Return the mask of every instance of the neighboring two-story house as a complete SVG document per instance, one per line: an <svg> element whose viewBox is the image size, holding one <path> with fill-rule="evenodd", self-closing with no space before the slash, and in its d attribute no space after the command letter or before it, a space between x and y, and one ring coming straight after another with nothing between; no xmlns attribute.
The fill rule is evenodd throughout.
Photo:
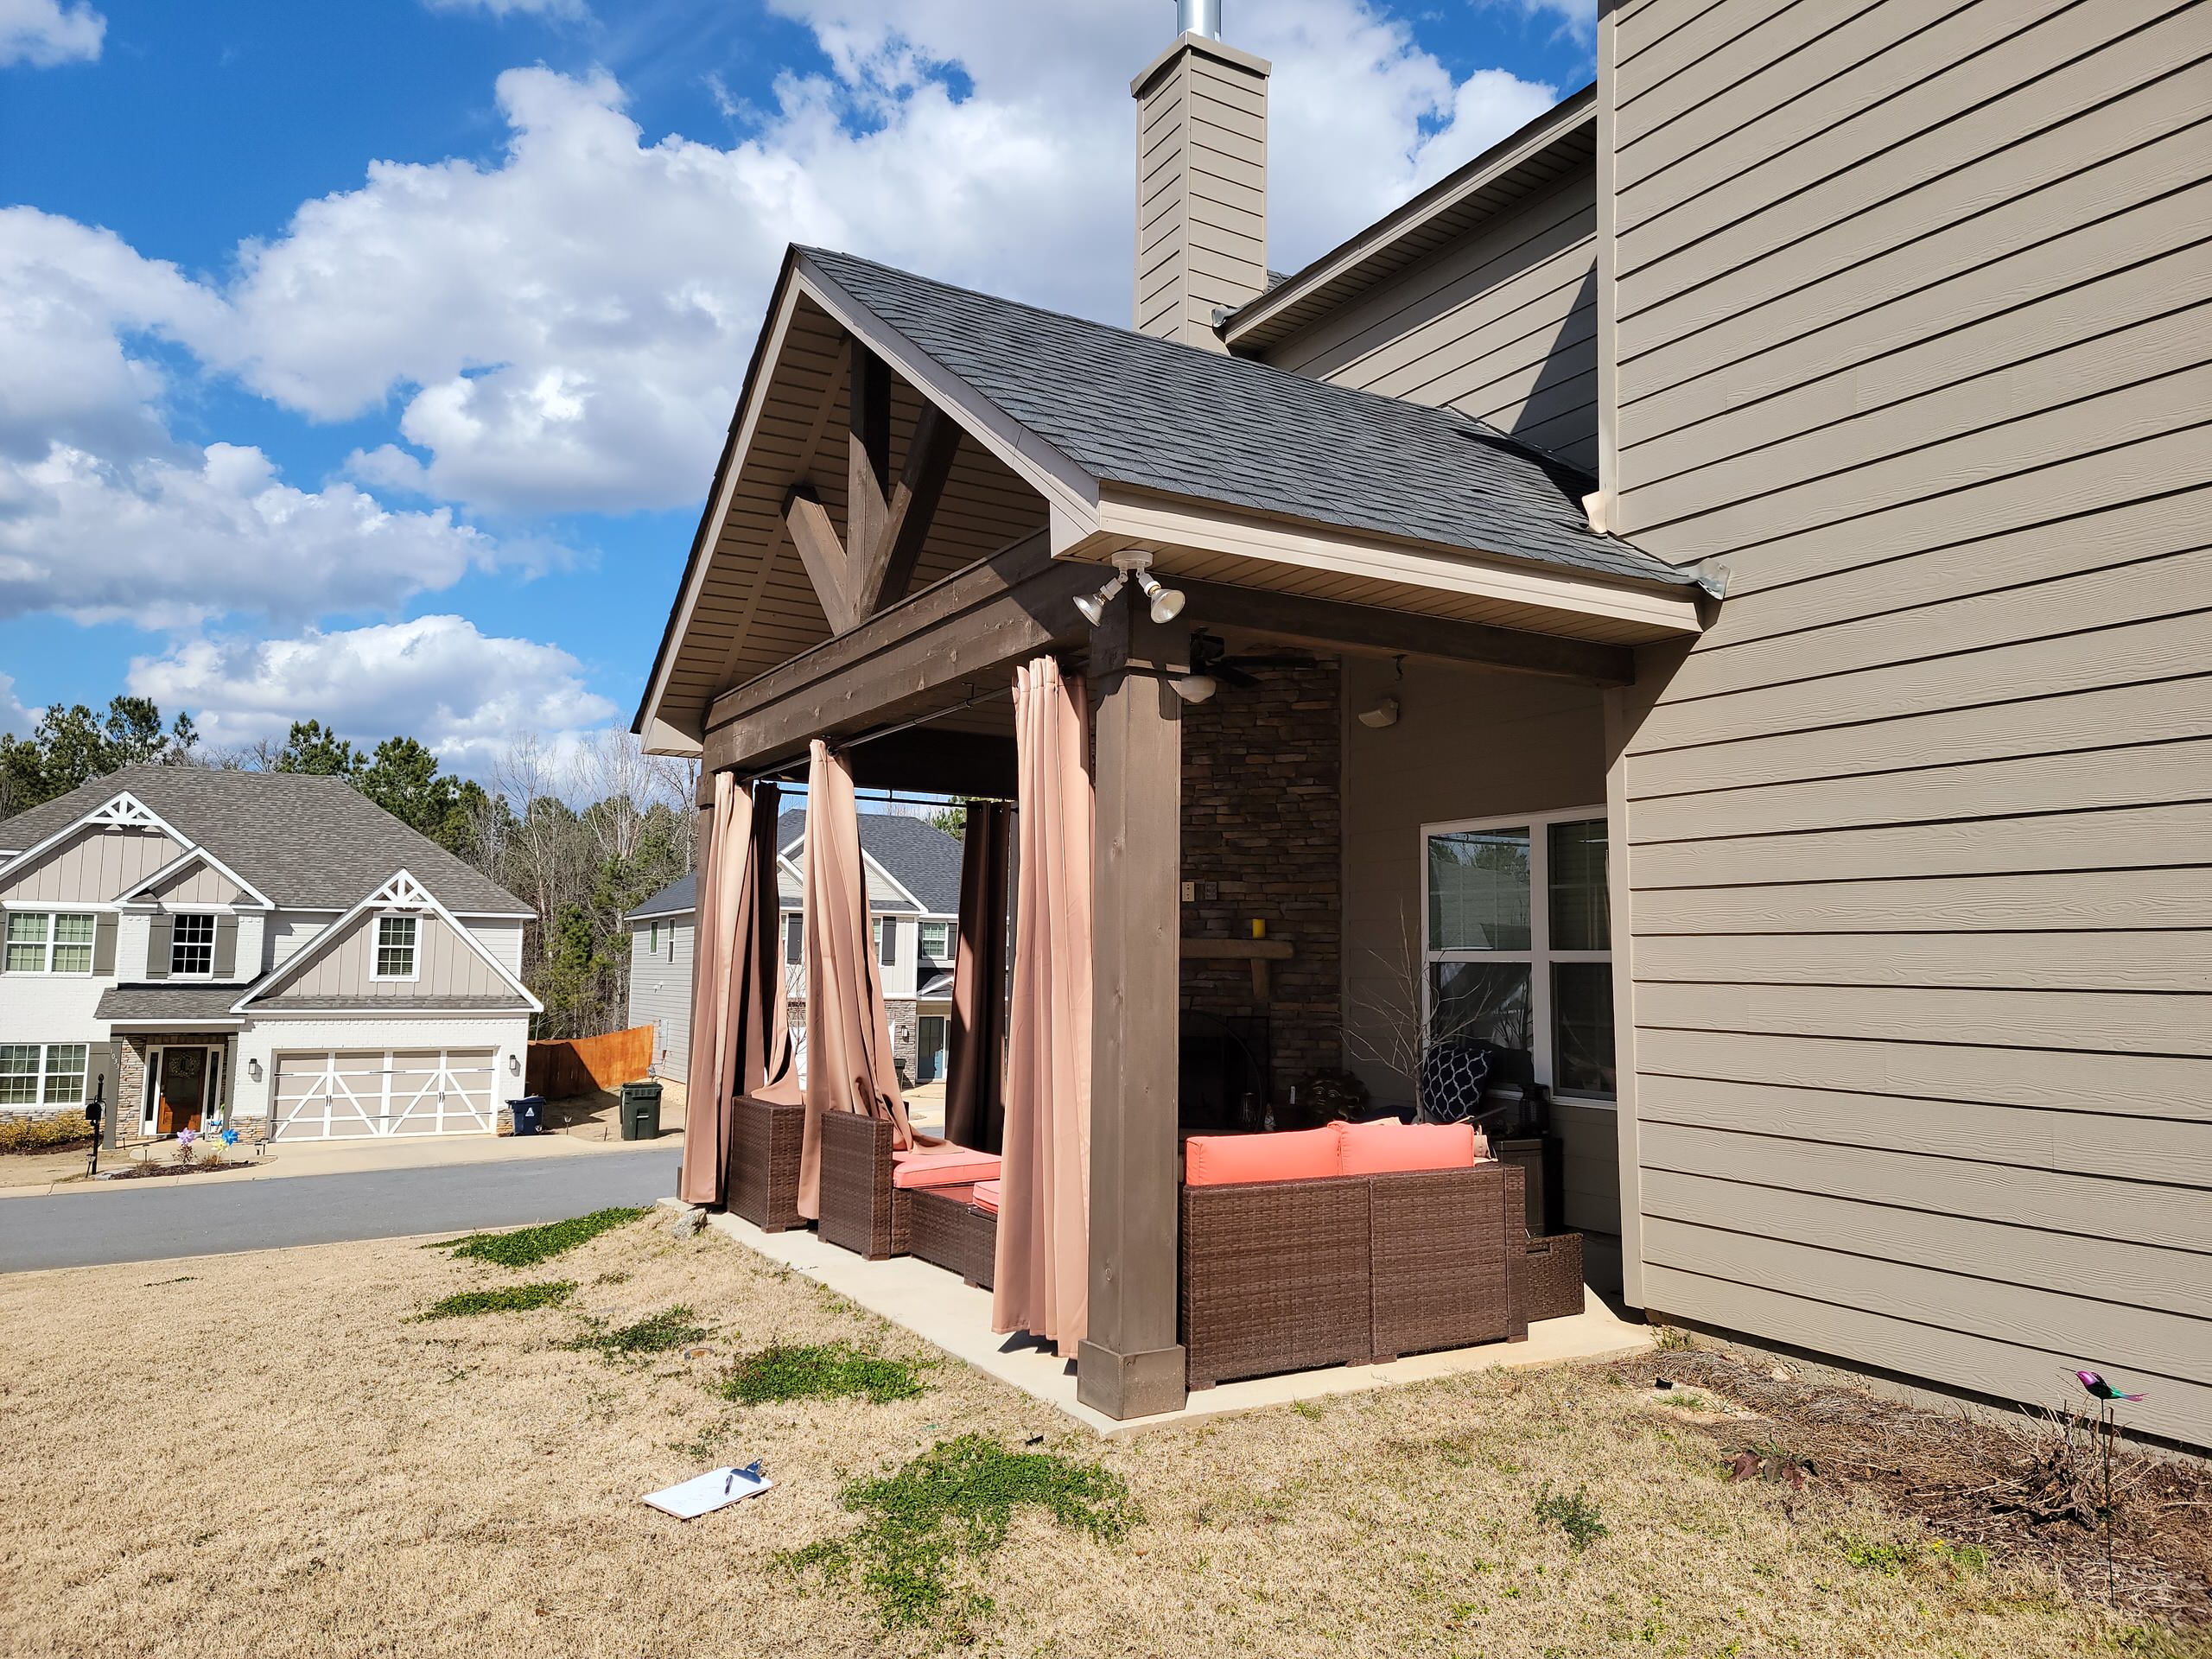
<svg viewBox="0 0 2212 1659"><path fill-rule="evenodd" d="M257 1121L283 1140L493 1132L499 1103L520 1092L530 1016L541 1007L520 979L525 905L334 778L151 766L125 769L0 823L0 1110L32 1114L77 1109L98 1090L109 1106L108 1135L204 1128L219 1111L232 1124Z"/></svg>
<svg viewBox="0 0 2212 1659"><path fill-rule="evenodd" d="M905 1077L920 1084L942 1079L946 1063L962 855L960 841L924 818L865 812L859 820L876 951L896 1059ZM684 1081L689 1055L696 876L689 874L641 904L627 918L632 937L629 1007L632 1025L654 1025L654 1064L660 1075ZM791 811L779 822L779 900L791 1021L795 1033L804 1033L805 1002L802 861L804 812Z"/></svg>

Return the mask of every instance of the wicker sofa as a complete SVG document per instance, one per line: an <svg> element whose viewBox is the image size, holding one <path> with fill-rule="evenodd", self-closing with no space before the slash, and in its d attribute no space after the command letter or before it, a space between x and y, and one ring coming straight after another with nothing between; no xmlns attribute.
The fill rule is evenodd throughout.
<svg viewBox="0 0 2212 1659"><path fill-rule="evenodd" d="M804 1113L803 1105L770 1103L740 1096L734 1101L725 1192L727 1209L772 1234L804 1225L797 1206Z"/></svg>
<svg viewBox="0 0 2212 1659"><path fill-rule="evenodd" d="M1189 1388L1201 1390L1224 1380L1325 1366L1383 1361L1410 1353L1525 1338L1532 1312L1530 1257L1521 1169L1488 1160L1465 1166L1184 1185L1180 1195L1179 1319Z"/></svg>
<svg viewBox="0 0 2212 1659"><path fill-rule="evenodd" d="M977 1258L975 1237L985 1230L995 1240L995 1217L957 1216L938 1205L922 1223L917 1222L917 1202L925 1192L964 1189L959 1208L967 1211L976 1181L998 1175L997 1159L950 1146L904 1154L897 1150L891 1120L845 1112L828 1112L821 1117L820 1237L874 1261L915 1253L978 1282L985 1282L970 1271ZM956 1166L963 1161L982 1166L962 1171Z"/></svg>

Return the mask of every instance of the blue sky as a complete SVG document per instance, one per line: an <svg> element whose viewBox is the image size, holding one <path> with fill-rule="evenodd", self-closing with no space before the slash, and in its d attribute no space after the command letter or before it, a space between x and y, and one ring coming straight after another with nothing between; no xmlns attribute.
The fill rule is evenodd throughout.
<svg viewBox="0 0 2212 1659"><path fill-rule="evenodd" d="M628 719L658 637L773 270L786 239L815 240L1062 308L1125 320L1131 133L1127 79L1173 32L1170 0L398 0L340 5L129 0L0 0L0 728L22 728L40 706L138 690L194 714L214 742L245 744L313 715L362 740L410 731L479 773L524 734L563 742ZM1590 0L1465 0L1404 10L1355 0L1230 0L1227 37L1274 60L1270 263L1292 269L1591 78Z"/></svg>

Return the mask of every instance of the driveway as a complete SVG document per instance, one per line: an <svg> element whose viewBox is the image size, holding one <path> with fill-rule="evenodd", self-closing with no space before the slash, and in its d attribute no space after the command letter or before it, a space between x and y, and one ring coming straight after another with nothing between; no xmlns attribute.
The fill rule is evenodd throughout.
<svg viewBox="0 0 2212 1659"><path fill-rule="evenodd" d="M375 1171L257 1181L221 1175L66 1192L0 1203L0 1273L43 1269L534 1224L615 1205L649 1204L675 1191L681 1147L662 1144L651 1149L499 1163Z"/></svg>

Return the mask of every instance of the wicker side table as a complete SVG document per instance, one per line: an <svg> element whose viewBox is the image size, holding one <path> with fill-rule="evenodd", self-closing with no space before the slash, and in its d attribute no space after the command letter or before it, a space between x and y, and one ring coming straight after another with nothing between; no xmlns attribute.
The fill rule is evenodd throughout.
<svg viewBox="0 0 2212 1659"><path fill-rule="evenodd" d="M1528 1237L1522 1278L1527 1317L1530 1321L1572 1316L1584 1311L1583 1236L1578 1232Z"/></svg>

